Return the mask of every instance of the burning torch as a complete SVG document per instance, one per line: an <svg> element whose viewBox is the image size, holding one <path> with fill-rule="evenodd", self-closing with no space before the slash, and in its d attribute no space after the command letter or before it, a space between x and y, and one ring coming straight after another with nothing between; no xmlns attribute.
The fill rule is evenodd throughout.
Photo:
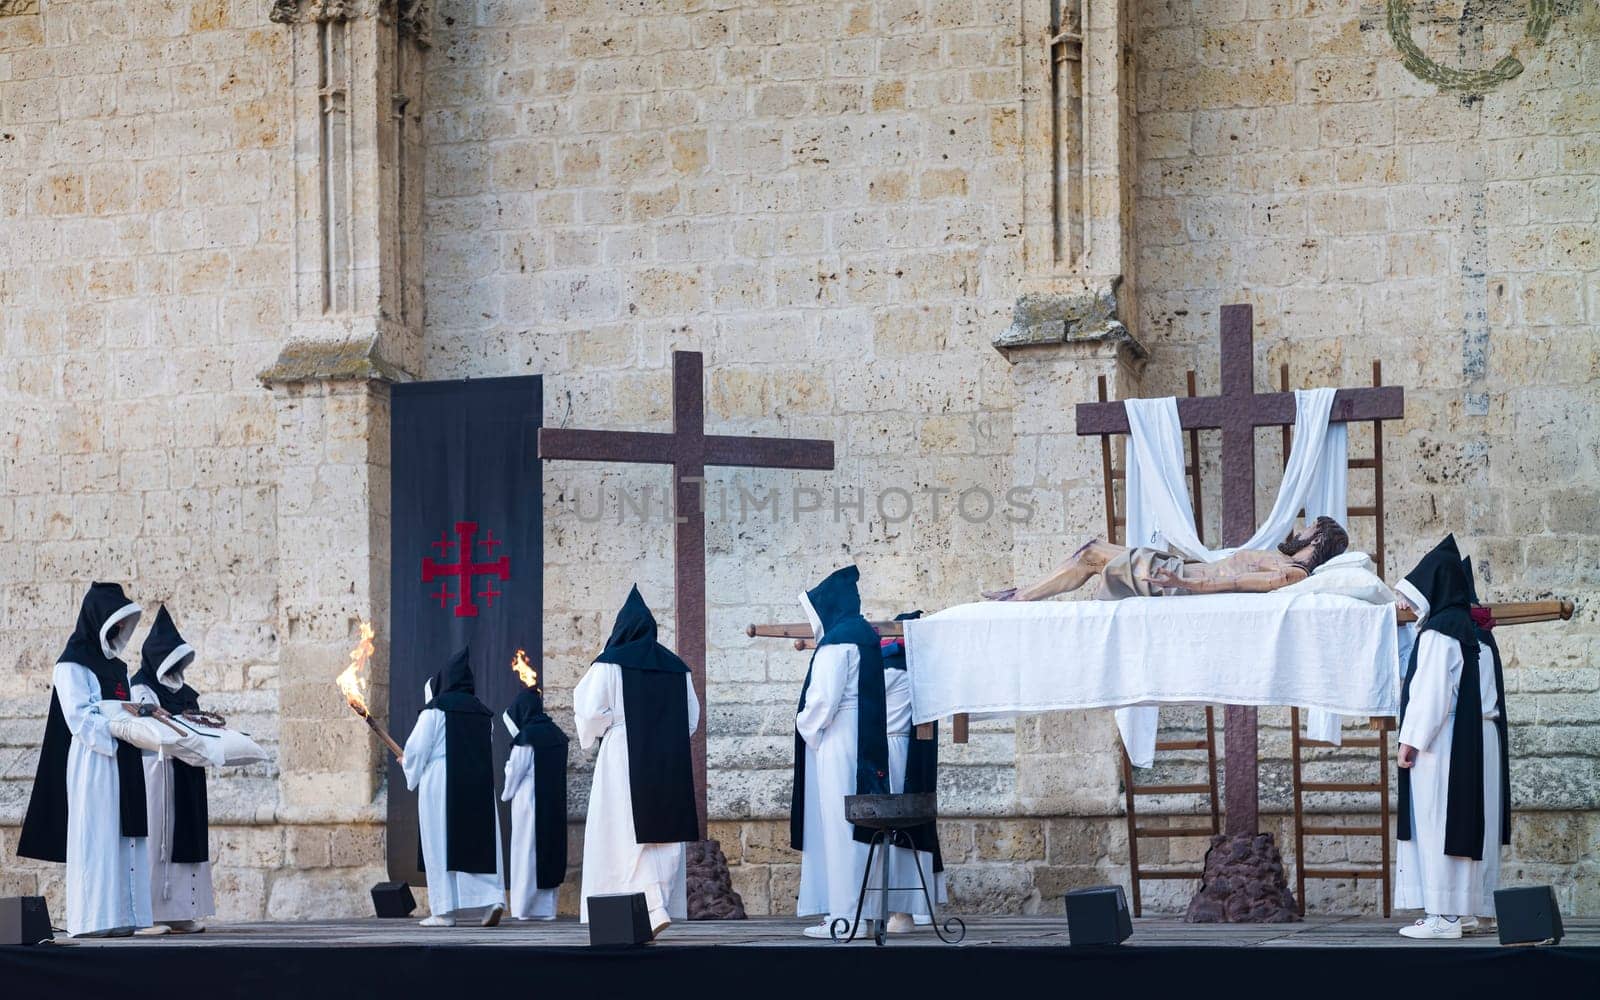
<svg viewBox="0 0 1600 1000"><path fill-rule="evenodd" d="M385 744L403 766L403 750L390 735L371 715L366 705L365 690L368 681L366 670L368 663L374 652L373 640L375 633L371 625L363 621L359 625L361 640L349 655L350 663L337 679L337 683L350 706Z"/></svg>

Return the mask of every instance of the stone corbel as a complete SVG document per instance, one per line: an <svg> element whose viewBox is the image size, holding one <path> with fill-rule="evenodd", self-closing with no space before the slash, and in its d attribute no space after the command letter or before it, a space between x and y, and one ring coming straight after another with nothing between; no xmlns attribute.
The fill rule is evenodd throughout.
<svg viewBox="0 0 1600 1000"><path fill-rule="evenodd" d="M992 345L1015 364L1028 349L1094 343L1121 345L1136 362L1141 363L1147 358L1147 351L1133 336L1121 318L1119 296L1121 279L1113 279L1105 284L1073 292L1029 292L1017 298L1012 323L993 338Z"/></svg>
<svg viewBox="0 0 1600 1000"><path fill-rule="evenodd" d="M412 40L419 48L427 49L431 43L431 3L427 0L274 0L268 19L280 24L345 22L372 16L397 26L401 35Z"/></svg>
<svg viewBox="0 0 1600 1000"><path fill-rule="evenodd" d="M292 341L284 346L274 364L257 375L258 379L265 387L295 383L372 381L390 383L410 381L409 377L399 368L379 356L377 339L365 342L338 342Z"/></svg>

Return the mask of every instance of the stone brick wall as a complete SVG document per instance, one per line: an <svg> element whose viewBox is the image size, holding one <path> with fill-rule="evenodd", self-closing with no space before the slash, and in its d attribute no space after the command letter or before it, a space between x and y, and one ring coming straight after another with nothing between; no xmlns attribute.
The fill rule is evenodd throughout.
<svg viewBox="0 0 1600 1000"><path fill-rule="evenodd" d="M1557 883L1568 912L1595 914L1600 774L1600 536L1592 518L1600 464L1600 216L1600 25L1593 4L1566 4L1537 46L1514 21L1411 18L1421 51L1442 65L1491 66L1514 43L1525 72L1472 99L1425 84L1402 65L1379 4L1305 7L1241 0L1096 6L1084 52L1090 69L1088 218L1120 234L1123 321L1151 353L1143 366L1113 340L995 351L1020 295L1080 292L1060 264L1030 259L1024 235L1047 209L1039 0L646 4L621 16L606 2L515 3L437 2L423 72L422 341L383 354L405 374L428 379L544 372L549 425L663 428L672 348L706 352L708 427L718 432L829 437L838 443L836 473L712 470L709 575L711 817L753 913L791 909L799 859L783 846L792 708L807 660L780 641L745 639L747 622L797 619L796 593L845 560L860 562L869 614L940 608L1050 564L1104 524L1097 447L1074 436L1070 413L1105 373L1116 394L1182 391L1185 368L1216 390L1217 307L1238 300L1256 306L1258 388L1289 363L1294 385L1367 383L1373 358L1407 391L1407 417L1386 437L1391 577L1448 529L1458 532L1492 598L1573 597L1575 621L1505 631L1519 813L1506 879ZM268 22L269 0L170 0L122 5L0 1L0 648L20 684L0 705L0 893L46 890L60 906L61 871L12 859L61 630L88 578L121 578L149 610L165 599L203 654L194 679L211 704L279 750L277 762L213 780L219 900L226 918L360 914L383 863L383 799L376 750L323 725L339 708L320 671L354 615L384 615L386 394L361 382L259 385L293 328L321 323L292 309L297 204L291 28ZM958 909L1047 911L1066 887L1126 879L1127 849L1113 736L1104 713L976 726L968 746L944 745L944 832ZM671 634L672 600L666 470L569 464L546 468L546 680L558 720L629 583L637 580ZM1262 823L1287 841L1287 712L1262 712ZM1372 909L1373 887L1314 886L1314 907ZM1374 861L1375 842L1330 842L1307 852L1320 863ZM1202 841L1141 844L1150 863L1191 867ZM576 863L591 762L577 754L571 780ZM350 565L303 573L290 565L344 543ZM957 503L974 486L997 499L995 516L969 520ZM1008 520L1007 489L1029 486L1032 518ZM1370 767L1346 752L1316 765L1324 778ZM1151 909L1178 907L1186 884L1152 886ZM401 287L356 322L382 328ZM1137 176L1125 201L1114 166L1132 157ZM1342 817L1370 806L1339 796L1322 807ZM1133 39L1125 65L1098 31ZM1259 468L1276 467L1277 435L1265 434ZM1166 714L1174 731L1194 726L1193 711ZM1215 441L1201 455L1215 488ZM1155 781L1196 765L1163 762Z"/></svg>

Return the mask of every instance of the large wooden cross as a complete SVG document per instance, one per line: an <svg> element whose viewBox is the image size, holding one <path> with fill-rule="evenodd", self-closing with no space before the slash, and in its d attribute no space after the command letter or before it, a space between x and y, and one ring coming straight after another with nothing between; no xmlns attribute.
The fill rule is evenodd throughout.
<svg viewBox="0 0 1600 1000"><path fill-rule="evenodd" d="M1256 532L1255 431L1257 427L1293 425L1296 415L1296 400L1293 392L1255 393L1251 305L1224 305L1221 310L1221 395L1177 399L1179 422L1184 427L1222 430L1222 532L1224 546L1240 546ZM1258 752L1256 714L1254 707L1227 706L1225 716L1226 758L1226 826L1228 834L1255 833L1258 829ZM1341 422L1399 419L1403 414L1403 389L1385 386L1376 388L1340 389L1335 395L1329 420ZM1122 401L1078 404L1076 411L1076 430L1079 435L1126 434L1130 429Z"/></svg>
<svg viewBox="0 0 1600 1000"><path fill-rule="evenodd" d="M703 707L706 703L706 639L704 478L706 466L726 466L826 470L834 468L834 443L828 440L705 434L704 420L703 356L698 352L673 351L673 430L669 433L540 428L538 449L540 459L657 464L672 465L675 524L675 650L691 667L694 687ZM701 840L707 838L706 725L703 720L691 740Z"/></svg>

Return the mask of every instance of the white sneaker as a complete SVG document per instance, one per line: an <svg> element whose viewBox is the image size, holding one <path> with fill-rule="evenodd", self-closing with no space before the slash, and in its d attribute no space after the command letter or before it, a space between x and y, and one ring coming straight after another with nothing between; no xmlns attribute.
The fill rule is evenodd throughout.
<svg viewBox="0 0 1600 1000"><path fill-rule="evenodd" d="M917 927L909 913L892 913L887 922L886 931L890 934L903 934L912 932Z"/></svg>
<svg viewBox="0 0 1600 1000"><path fill-rule="evenodd" d="M1479 919L1475 916L1465 916L1458 918L1458 923L1463 935L1469 935L1476 934L1480 928L1480 924Z"/></svg>
<svg viewBox="0 0 1600 1000"><path fill-rule="evenodd" d="M133 932L136 936L145 937L166 935L172 932L172 928L162 922L151 926L143 927ZM116 936L114 933L109 936Z"/></svg>
<svg viewBox="0 0 1600 1000"><path fill-rule="evenodd" d="M493 927L498 925L505 911L504 904L496 903L489 907L484 913L480 921L480 926L487 927Z"/></svg>
<svg viewBox="0 0 1600 1000"><path fill-rule="evenodd" d="M803 932L804 936L808 938L825 940L831 938L830 927L830 921L824 920L823 922L806 927Z"/></svg>
<svg viewBox="0 0 1600 1000"><path fill-rule="evenodd" d="M1452 940L1461 938L1463 930L1460 920L1452 921L1436 915L1428 915L1423 919L1419 919L1413 924L1399 929L1400 934L1409 938L1428 940Z"/></svg>
<svg viewBox="0 0 1600 1000"><path fill-rule="evenodd" d="M420 921L419 925L425 927L454 927L456 923L455 917L434 915Z"/></svg>

